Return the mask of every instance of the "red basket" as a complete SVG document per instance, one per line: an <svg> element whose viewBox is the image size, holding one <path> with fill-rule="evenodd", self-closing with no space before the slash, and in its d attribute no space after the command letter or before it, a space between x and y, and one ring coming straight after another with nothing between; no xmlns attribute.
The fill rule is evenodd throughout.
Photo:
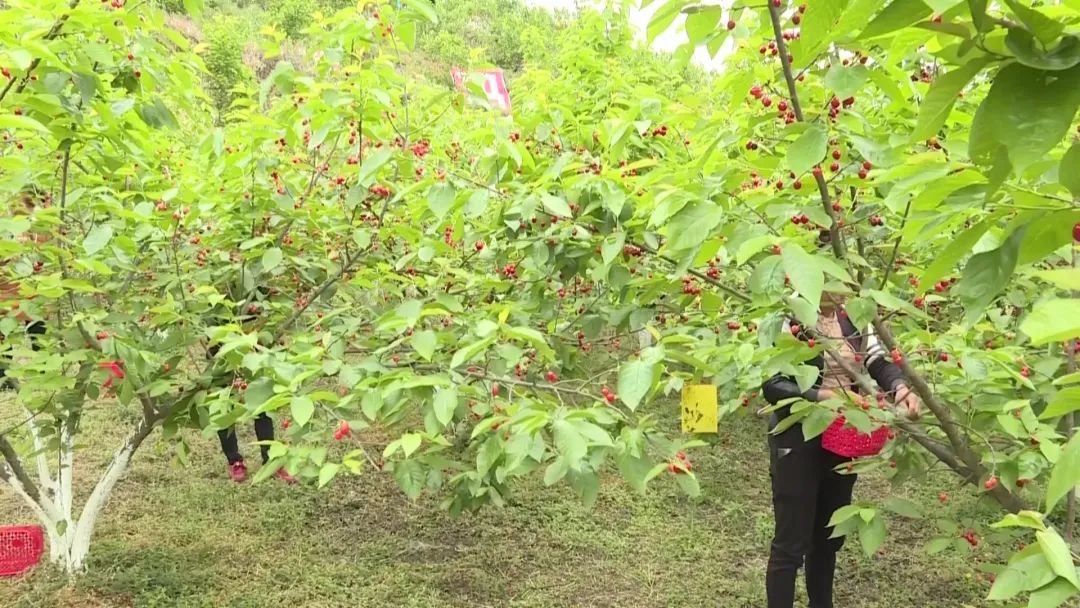
<svg viewBox="0 0 1080 608"><path fill-rule="evenodd" d="M42 529L38 526L10 526L0 528L0 577L7 577L16 576L25 572L39 563L44 549L44 541Z"/></svg>
<svg viewBox="0 0 1080 608"><path fill-rule="evenodd" d="M892 435L887 425L880 427L868 434L860 432L853 427L845 427L846 417L838 416L822 435L822 446L825 450L844 457L855 458L879 454Z"/></svg>

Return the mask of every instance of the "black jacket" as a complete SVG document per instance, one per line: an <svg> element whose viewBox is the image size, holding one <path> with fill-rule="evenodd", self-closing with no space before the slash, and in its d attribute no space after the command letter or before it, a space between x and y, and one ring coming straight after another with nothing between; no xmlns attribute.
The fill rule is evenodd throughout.
<svg viewBox="0 0 1080 608"><path fill-rule="evenodd" d="M885 352L873 335L863 335L850 321L845 311L839 310L838 319L846 337L856 352L862 355L864 368L884 391L892 393L903 380L902 370L885 357ZM765 398L771 405L787 399L801 397L810 401L817 401L825 362L824 354L820 354L805 363L818 367L819 372L811 389L804 392L800 390L796 380L789 376L778 374L772 377L763 384L762 391ZM784 407L775 413L770 427L774 427L778 422L789 415L790 407ZM802 330L797 338L804 341L812 337L812 331ZM783 327L790 332L791 324L788 320ZM858 386L851 386L852 392L860 392Z"/></svg>

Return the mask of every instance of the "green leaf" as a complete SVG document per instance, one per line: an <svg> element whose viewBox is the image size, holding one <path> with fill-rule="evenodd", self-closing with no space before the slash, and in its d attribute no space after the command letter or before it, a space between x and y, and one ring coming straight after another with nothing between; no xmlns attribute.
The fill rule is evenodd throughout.
<svg viewBox="0 0 1080 608"><path fill-rule="evenodd" d="M110 224L96 224L88 233L83 242L83 246L84 250L87 255L93 255L102 250L109 242L113 235L113 230Z"/></svg>
<svg viewBox="0 0 1080 608"><path fill-rule="evenodd" d="M1080 199L1080 143L1074 143L1063 157L1059 166L1058 173L1060 183L1068 189L1076 199Z"/></svg>
<svg viewBox="0 0 1080 608"><path fill-rule="evenodd" d="M869 76L867 68L858 64L848 67L837 63L832 66L824 78L824 83L838 98L843 99L853 96L862 88Z"/></svg>
<svg viewBox="0 0 1080 608"><path fill-rule="evenodd" d="M402 435L400 439L403 452L406 458L415 452L422 445L422 436L417 433L408 433L403 435Z"/></svg>
<svg viewBox="0 0 1080 608"><path fill-rule="evenodd" d="M296 396L291 400L290 407L290 413L295 423L302 427L306 425L310 420L314 412L314 404L311 399L303 396Z"/></svg>
<svg viewBox="0 0 1080 608"><path fill-rule="evenodd" d="M1033 68L1043 70L1066 70L1080 63L1080 39L1074 36L1067 36L1055 47L1048 51L1044 50L1043 45L1028 31L1018 28L1010 28L1005 40L1007 47L1017 58L1020 63Z"/></svg>
<svg viewBox="0 0 1080 608"><path fill-rule="evenodd" d="M562 198L545 193L541 198L545 210L549 213L560 218L567 218L572 216L572 212L566 200Z"/></svg>
<svg viewBox="0 0 1080 608"><path fill-rule="evenodd" d="M814 257L793 242L782 248L783 269L790 279L792 285L802 297L816 307L820 305L821 294L824 287L824 273Z"/></svg>
<svg viewBox="0 0 1080 608"><path fill-rule="evenodd" d="M918 504L906 498L898 496L893 496L886 500L883 506L890 511L904 517L918 519L923 517L922 511Z"/></svg>
<svg viewBox="0 0 1080 608"><path fill-rule="evenodd" d="M552 425L555 445L561 455L573 469L587 455L587 444L585 439L574 426L568 420L556 420Z"/></svg>
<svg viewBox="0 0 1080 608"><path fill-rule="evenodd" d="M969 82L987 65L988 61L984 58L979 58L937 77L932 84L929 91L920 104L918 117L915 129L911 137L912 141L924 141L937 134L946 121L960 93Z"/></svg>
<svg viewBox="0 0 1080 608"><path fill-rule="evenodd" d="M1051 397L1045 410L1039 415L1039 419L1044 420L1061 417L1071 412L1080 410L1080 387L1072 387L1059 391Z"/></svg>
<svg viewBox="0 0 1080 608"><path fill-rule="evenodd" d="M1080 589L1080 581L1078 577L1076 568L1073 562L1069 548L1065 542L1055 530L1037 531L1036 537L1045 557L1053 570L1057 575L1073 584L1075 588Z"/></svg>
<svg viewBox="0 0 1080 608"><path fill-rule="evenodd" d="M320 469L318 481L318 487L321 488L325 486L334 478L341 468L341 465L337 463L331 463L327 462Z"/></svg>
<svg viewBox="0 0 1080 608"><path fill-rule="evenodd" d="M431 361L433 355L437 344L438 338L434 331L428 330L415 332L411 339L411 344L419 356L428 361Z"/></svg>
<svg viewBox="0 0 1080 608"><path fill-rule="evenodd" d="M685 29L690 43L696 46L700 44L708 36L715 31L723 13L722 7L718 6L707 6L686 16Z"/></svg>
<svg viewBox="0 0 1080 608"><path fill-rule="evenodd" d="M410 499L415 500L422 492L426 476L420 463L416 460L405 460L394 463L394 475L400 486L405 493Z"/></svg>
<svg viewBox="0 0 1080 608"><path fill-rule="evenodd" d="M826 527L834 527L846 521L859 514L863 507L862 505L854 504L850 504L839 508L832 514Z"/></svg>
<svg viewBox="0 0 1080 608"><path fill-rule="evenodd" d="M667 223L668 240L664 246L673 251L683 251L693 249L701 245L723 218L723 210L718 206L708 201L698 201L687 204Z"/></svg>
<svg viewBox="0 0 1080 608"><path fill-rule="evenodd" d="M967 0L967 2L973 23L978 31L984 31L986 23L986 11L989 0Z"/></svg>
<svg viewBox="0 0 1080 608"><path fill-rule="evenodd" d="M0 114L0 129L19 129L36 131L41 133L48 134L49 130L38 121L26 116L11 114Z"/></svg>
<svg viewBox="0 0 1080 608"><path fill-rule="evenodd" d="M865 525L860 527L859 534L859 538L865 555L872 557L882 545L885 540L887 532L885 523L882 517L875 517Z"/></svg>
<svg viewBox="0 0 1080 608"><path fill-rule="evenodd" d="M428 194L428 207L440 221L453 206L456 196L455 187L444 181L434 183L430 188Z"/></svg>
<svg viewBox="0 0 1080 608"><path fill-rule="evenodd" d="M1023 572L1014 567L1009 567L997 574L993 585L987 597L988 600L998 601L1011 599L1024 590L1024 585L1026 578Z"/></svg>
<svg viewBox="0 0 1080 608"><path fill-rule="evenodd" d="M277 267L281 262L283 258L283 254L282 249L275 247L266 250L262 256L261 263L264 271L269 271Z"/></svg>
<svg viewBox="0 0 1080 608"><path fill-rule="evenodd" d="M837 25L841 23L848 0L836 0L825 2L813 2L807 3L807 9L802 18L801 33L799 43L791 46L798 66L804 66L817 59L818 55L839 35L846 33L838 31ZM851 27L859 27L854 22Z"/></svg>
<svg viewBox="0 0 1080 608"><path fill-rule="evenodd" d="M495 342L497 335L493 334L479 341L464 347L455 352L451 360L450 368L455 368L471 360L479 354L489 346Z"/></svg>
<svg viewBox="0 0 1080 608"><path fill-rule="evenodd" d="M1007 284L1016 266L1020 246L1027 228L1021 225L1006 241L1000 248L977 254L970 259L964 269L962 277L955 290L965 308L967 324L972 324L1004 288Z"/></svg>
<svg viewBox="0 0 1080 608"><path fill-rule="evenodd" d="M893 0L882 12L877 15L861 33L860 38L865 39L872 38L893 32L923 20L932 15L932 10L922 0Z"/></svg>
<svg viewBox="0 0 1080 608"><path fill-rule="evenodd" d="M378 150L369 157L362 160L358 174L358 183L361 187L366 188L372 184L374 175L378 170L389 161L392 151L389 146Z"/></svg>
<svg viewBox="0 0 1080 608"><path fill-rule="evenodd" d="M827 150L828 135L822 127L813 124L801 136L788 147L787 154L787 163L790 170L799 175L804 173L820 162L825 155Z"/></svg>
<svg viewBox="0 0 1080 608"><path fill-rule="evenodd" d="M1050 479L1047 486L1046 503L1046 510L1048 514L1062 498L1080 484L1080 434L1075 434L1068 442L1051 471Z"/></svg>
<svg viewBox="0 0 1080 608"><path fill-rule="evenodd" d="M1047 585L1031 593L1029 597L1028 608L1057 608L1062 605L1065 601L1074 597L1078 594L1077 588L1065 579L1056 579Z"/></svg>
<svg viewBox="0 0 1080 608"><path fill-rule="evenodd" d="M569 470L569 466L566 458L561 455L553 460L550 465L546 468L544 476L544 483L547 487L553 485L562 479L566 475Z"/></svg>
<svg viewBox="0 0 1080 608"><path fill-rule="evenodd" d="M1080 268L1061 268L1057 269L1036 271L1033 275L1062 289L1080 291Z"/></svg>
<svg viewBox="0 0 1080 608"><path fill-rule="evenodd" d="M991 218L983 221L960 233L958 237L951 239L939 255L935 256L929 267L923 271L919 279L919 285L925 288L938 282L947 274L952 273L961 257L966 256L989 228L995 224L995 220Z"/></svg>
<svg viewBox="0 0 1080 608"><path fill-rule="evenodd" d="M401 0L406 6L420 15L425 20L432 24L437 24L439 20L434 7L434 3L429 0Z"/></svg>
<svg viewBox="0 0 1080 608"><path fill-rule="evenodd" d="M873 300L863 297L858 297L847 302L844 307L854 327L860 330L869 327L877 310L877 305Z"/></svg>
<svg viewBox="0 0 1080 608"><path fill-rule="evenodd" d="M689 0L668 0L667 3L658 8L649 22L646 28L647 42L651 44L654 39L668 29L679 15L684 6L688 5Z"/></svg>
<svg viewBox="0 0 1080 608"><path fill-rule="evenodd" d="M1075 314L1080 308L1080 299L1051 299L1037 303L1021 324L1021 329L1031 340L1032 345L1036 346L1050 342L1071 339L1080 334L1080 315Z"/></svg>
<svg viewBox="0 0 1080 608"><path fill-rule="evenodd" d="M700 496L700 485L698 480L693 473L687 472L675 476L680 487L689 497L696 497Z"/></svg>
<svg viewBox="0 0 1080 608"><path fill-rule="evenodd" d="M1004 0L1009 7L1031 32L1039 39L1043 46L1047 46L1059 37L1064 30L1065 25L1057 20L1048 17L1035 9L1025 6L1017 0Z"/></svg>
<svg viewBox="0 0 1080 608"><path fill-rule="evenodd" d="M444 427L451 422L458 404L458 395L456 389L440 389L436 392L433 405L436 418Z"/></svg>
<svg viewBox="0 0 1080 608"><path fill-rule="evenodd" d="M618 382L618 393L622 401L632 410L636 409L653 385L655 364L640 360L621 365Z"/></svg>
<svg viewBox="0 0 1080 608"><path fill-rule="evenodd" d="M993 166L997 150L1004 149L1009 160L1017 172L1042 159L1054 147L1059 144L1068 131L1080 102L1080 64L1068 70L1051 72L1038 70L1019 64L1011 64L1000 70L994 79L990 90L977 111L972 124L969 145L969 156L975 163Z"/></svg>
<svg viewBox="0 0 1080 608"><path fill-rule="evenodd" d="M808 441L822 434L825 430L835 419L835 415L831 412L815 406L811 411L807 418L802 421L802 427L804 438Z"/></svg>

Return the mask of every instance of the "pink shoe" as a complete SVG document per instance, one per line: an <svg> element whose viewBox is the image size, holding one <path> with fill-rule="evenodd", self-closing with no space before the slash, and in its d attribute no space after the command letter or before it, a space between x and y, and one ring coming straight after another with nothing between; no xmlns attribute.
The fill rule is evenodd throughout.
<svg viewBox="0 0 1080 608"><path fill-rule="evenodd" d="M287 472L285 468L280 468L274 473L274 477L283 482L289 484L294 484L298 481L291 475Z"/></svg>
<svg viewBox="0 0 1080 608"><path fill-rule="evenodd" d="M237 483L241 483L247 480L247 467L243 461L237 461L229 465L229 475L232 480Z"/></svg>

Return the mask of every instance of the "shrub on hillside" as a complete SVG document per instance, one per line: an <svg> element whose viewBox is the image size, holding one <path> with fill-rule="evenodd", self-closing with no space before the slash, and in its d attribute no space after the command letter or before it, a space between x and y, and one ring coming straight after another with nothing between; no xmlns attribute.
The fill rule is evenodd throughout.
<svg viewBox="0 0 1080 608"><path fill-rule="evenodd" d="M233 88L241 83L245 77L243 58L244 41L242 37L237 35L237 25L233 19L225 19L219 18L206 29L206 48L204 59L207 69L207 89L219 111L224 112L233 101Z"/></svg>

